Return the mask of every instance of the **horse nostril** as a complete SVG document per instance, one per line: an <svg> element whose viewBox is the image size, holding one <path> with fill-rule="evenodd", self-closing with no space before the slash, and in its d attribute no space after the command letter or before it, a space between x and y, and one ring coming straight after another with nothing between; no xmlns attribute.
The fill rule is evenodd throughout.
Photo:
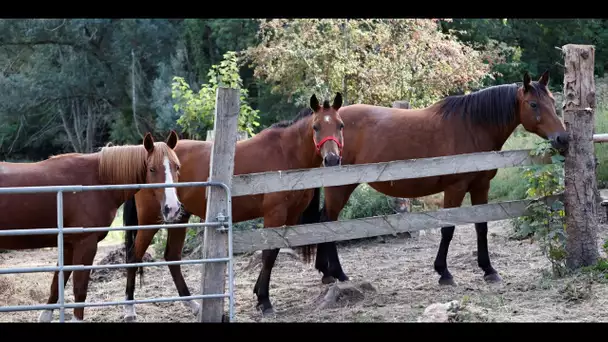
<svg viewBox="0 0 608 342"><path fill-rule="evenodd" d="M558 143L562 145L567 145L569 141L568 140L568 136L564 135L558 135L556 140L557 140Z"/></svg>
<svg viewBox="0 0 608 342"><path fill-rule="evenodd" d="M333 153L329 153L324 159L324 162L325 166L334 166L338 165L340 160L339 156Z"/></svg>
<svg viewBox="0 0 608 342"><path fill-rule="evenodd" d="M169 213L170 209L168 205L165 205L163 209L163 213L166 217Z"/></svg>

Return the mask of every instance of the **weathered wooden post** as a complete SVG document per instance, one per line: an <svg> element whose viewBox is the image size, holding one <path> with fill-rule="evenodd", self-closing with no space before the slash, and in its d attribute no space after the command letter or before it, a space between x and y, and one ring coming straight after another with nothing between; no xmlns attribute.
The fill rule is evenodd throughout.
<svg viewBox="0 0 608 342"><path fill-rule="evenodd" d="M409 101L394 101L392 105L393 108L399 108L406 109L410 109L410 105Z"/></svg>
<svg viewBox="0 0 608 342"><path fill-rule="evenodd" d="M594 130L594 110L596 105L594 75L594 46L569 44L561 47L565 57L564 90L564 121L570 136L570 141L565 160L565 187L564 196L567 230L566 249L567 253L566 266L572 269L593 264L597 261L599 254L597 243L597 219L596 215L597 207L596 191L597 187L593 136Z"/></svg>
<svg viewBox="0 0 608 342"><path fill-rule="evenodd" d="M248 133L245 131L237 131L237 140L246 140L248 137ZM208 130L207 132L206 141L213 141L215 137L215 131L213 130Z"/></svg>
<svg viewBox="0 0 608 342"><path fill-rule="evenodd" d="M230 189L234 170L234 157L237 138L237 126L240 107L239 102L239 90L219 87L216 94L216 107L214 125L215 136L210 163L210 170L209 181L225 183ZM226 263L220 262L204 263L202 270L202 294L214 294L225 293ZM229 238L226 233L218 230L214 227L204 229L203 248L203 259L227 257L228 253L227 243ZM207 187L207 202L205 222L216 222L220 213L231 220L226 211L227 205L225 190L219 187ZM203 299L199 318L201 322L221 322L224 311L224 298L209 298Z"/></svg>

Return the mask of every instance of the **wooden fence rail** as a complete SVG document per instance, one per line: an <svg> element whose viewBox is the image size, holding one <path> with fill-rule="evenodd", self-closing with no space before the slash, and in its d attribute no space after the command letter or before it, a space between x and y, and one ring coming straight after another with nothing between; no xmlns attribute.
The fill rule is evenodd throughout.
<svg viewBox="0 0 608 342"><path fill-rule="evenodd" d="M530 150L507 150L496 152L486 152L465 154L419 159L411 159L378 163L346 165L334 167L303 169L235 175L232 180L232 197L237 196L259 194L283 191L307 189L322 187L396 180L445 175L488 170L511 167L517 167L535 164L550 164L551 160L548 156L536 157L530 155Z"/></svg>
<svg viewBox="0 0 608 342"><path fill-rule="evenodd" d="M263 249L288 248L325 242L351 240L407 232L436 228L451 225L460 225L481 222L495 221L514 218L526 215L526 207L533 200L516 200L464 207L442 209L434 211L406 213L337 221L262 229L239 231L233 232L233 253L245 253ZM562 197L562 194L539 199L550 203Z"/></svg>

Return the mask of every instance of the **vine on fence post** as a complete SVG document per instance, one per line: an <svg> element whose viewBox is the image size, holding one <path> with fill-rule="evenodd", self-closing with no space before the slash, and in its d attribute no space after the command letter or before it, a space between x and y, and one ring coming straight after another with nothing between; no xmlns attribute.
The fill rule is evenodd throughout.
<svg viewBox="0 0 608 342"><path fill-rule="evenodd" d="M531 237L539 242L544 255L548 258L552 266L553 275L560 277L566 274L565 260L566 254L565 246L566 238L566 228L564 203L558 199L551 203L546 202L543 197L559 194L564 191L564 159L546 140L536 146L530 153L535 156L551 155L552 164L544 165L533 165L523 168L523 177L527 184L526 198L533 199L527 207L528 215L514 219L515 237L521 239Z"/></svg>

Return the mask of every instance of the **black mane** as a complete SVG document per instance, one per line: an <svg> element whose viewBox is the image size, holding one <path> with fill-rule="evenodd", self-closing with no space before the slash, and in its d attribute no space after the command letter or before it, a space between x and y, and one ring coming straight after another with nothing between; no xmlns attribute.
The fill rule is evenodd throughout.
<svg viewBox="0 0 608 342"><path fill-rule="evenodd" d="M305 108L304 108L298 113L294 119L290 120L284 120L273 124L268 128L284 128L288 127L305 118L313 114L313 112L311 108L307 107Z"/></svg>
<svg viewBox="0 0 608 342"><path fill-rule="evenodd" d="M513 83L514 84L499 85L490 87L465 95L458 95L446 97L437 103L438 111L444 120L457 115L464 120L470 120L472 124L481 125L506 126L510 124L516 119L517 101L517 91L521 84ZM530 83L532 91L538 95L547 94L547 90L545 86L535 81Z"/></svg>

